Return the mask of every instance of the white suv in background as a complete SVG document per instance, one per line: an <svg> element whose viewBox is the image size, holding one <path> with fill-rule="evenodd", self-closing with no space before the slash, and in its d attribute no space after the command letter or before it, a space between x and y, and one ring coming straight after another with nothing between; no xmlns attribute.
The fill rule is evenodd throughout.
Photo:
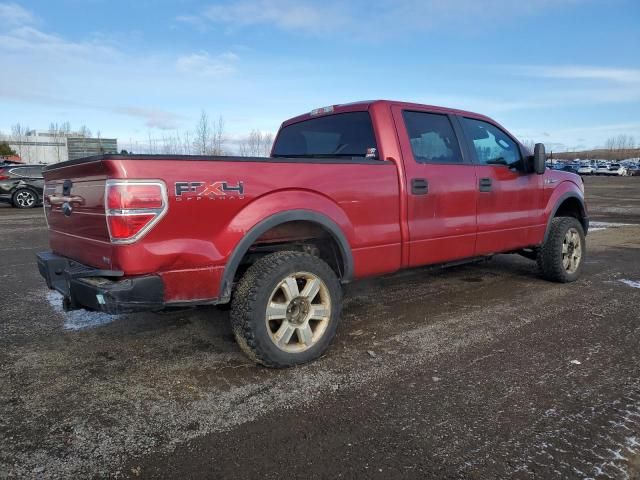
<svg viewBox="0 0 640 480"><path fill-rule="evenodd" d="M595 169L592 166L588 165L582 165L578 168L577 173L581 175L591 175L595 173Z"/></svg>

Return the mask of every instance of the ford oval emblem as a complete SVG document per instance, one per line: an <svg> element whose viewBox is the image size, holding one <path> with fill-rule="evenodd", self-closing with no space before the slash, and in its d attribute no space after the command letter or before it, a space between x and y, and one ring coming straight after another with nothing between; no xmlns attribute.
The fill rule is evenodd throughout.
<svg viewBox="0 0 640 480"><path fill-rule="evenodd" d="M73 209L69 202L65 202L62 206L62 211L64 215L68 217L69 216L72 214Z"/></svg>

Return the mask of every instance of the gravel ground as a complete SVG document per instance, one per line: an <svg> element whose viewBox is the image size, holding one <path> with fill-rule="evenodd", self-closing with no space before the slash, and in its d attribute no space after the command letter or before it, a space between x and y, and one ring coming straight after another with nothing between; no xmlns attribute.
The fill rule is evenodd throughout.
<svg viewBox="0 0 640 480"><path fill-rule="evenodd" d="M60 310L58 297L47 290L36 269L33 253L47 248L45 224L39 211L21 211L0 206L0 390L0 478L184 477L193 478L282 478L354 478L640 478L640 208L640 177L614 178L586 178L588 204L597 228L588 238L589 257L583 278L571 285L551 284L540 279L532 262L516 256L498 256L489 262L443 270L418 269L350 285L346 291L344 317L335 343L325 357L310 365L284 371L265 370L248 362L233 342L226 311L209 308L115 317Z"/></svg>

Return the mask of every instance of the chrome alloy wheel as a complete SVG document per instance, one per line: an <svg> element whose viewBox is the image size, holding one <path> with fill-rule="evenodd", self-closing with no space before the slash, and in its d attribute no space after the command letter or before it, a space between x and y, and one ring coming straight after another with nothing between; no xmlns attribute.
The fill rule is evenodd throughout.
<svg viewBox="0 0 640 480"><path fill-rule="evenodd" d="M28 190L22 190L16 194L15 198L16 202L20 207L25 208L32 207L35 203L36 199L34 193Z"/></svg>
<svg viewBox="0 0 640 480"><path fill-rule="evenodd" d="M266 324L268 333L273 343L280 349L289 353L297 353L305 351L317 343L324 334L330 322L331 310L331 299L328 289L322 280L314 274L306 272L296 272L284 278L272 292L266 311Z"/></svg>
<svg viewBox="0 0 640 480"><path fill-rule="evenodd" d="M575 228L570 228L565 235L562 246L562 260L564 269L571 274L575 272L579 267L582 257L582 247L580 235Z"/></svg>

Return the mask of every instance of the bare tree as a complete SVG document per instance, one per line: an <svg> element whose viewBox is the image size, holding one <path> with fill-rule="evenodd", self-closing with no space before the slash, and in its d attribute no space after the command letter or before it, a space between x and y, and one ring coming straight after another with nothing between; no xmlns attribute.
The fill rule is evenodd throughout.
<svg viewBox="0 0 640 480"><path fill-rule="evenodd" d="M155 154L156 152L156 140L152 138L151 133L152 132L148 131L148 153L151 154Z"/></svg>
<svg viewBox="0 0 640 480"><path fill-rule="evenodd" d="M224 155L224 145L226 141L225 128L225 124L224 119L220 116L212 125L206 112L203 109L194 132L193 148L195 154L202 155Z"/></svg>
<svg viewBox="0 0 640 480"><path fill-rule="evenodd" d="M67 136L70 130L70 126L69 122L64 122L60 124L56 122L51 122L49 128L49 134L53 139L55 146L56 157L56 161L58 162L62 161L61 147L64 145L64 140Z"/></svg>
<svg viewBox="0 0 640 480"><path fill-rule="evenodd" d="M33 149L26 145L31 130L29 126L23 125L17 123L11 126L12 131L12 135L13 139L17 146L18 154L24 162L28 163L32 163L32 159L34 158L34 153Z"/></svg>
<svg viewBox="0 0 640 480"><path fill-rule="evenodd" d="M79 132L79 135L84 137L89 138L92 136L91 131L86 125L82 125L79 129L78 134Z"/></svg>
<svg viewBox="0 0 640 480"><path fill-rule="evenodd" d="M22 159L24 158L26 149L23 147L24 138L29 128L24 126L19 123L16 123L11 126L12 138L15 143L18 155Z"/></svg>
<svg viewBox="0 0 640 480"><path fill-rule="evenodd" d="M210 142L209 154L219 156L225 154L224 145L226 141L225 128L225 123L223 117L219 115L217 122L213 123Z"/></svg>
<svg viewBox="0 0 640 480"><path fill-rule="evenodd" d="M191 154L192 144L189 131L185 131L184 134L182 148L184 154L189 155Z"/></svg>
<svg viewBox="0 0 640 480"><path fill-rule="evenodd" d="M269 156L273 140L273 135L269 133L262 134L259 130L253 129L247 137L240 142L239 149L240 156L261 157L265 157Z"/></svg>
<svg viewBox="0 0 640 480"><path fill-rule="evenodd" d="M201 155L206 155L208 151L208 148L211 136L211 126L206 112L203 109L202 111L194 132L194 140L193 144L195 153Z"/></svg>
<svg viewBox="0 0 640 480"><path fill-rule="evenodd" d="M534 140L528 139L523 141L523 145L532 153L533 153L536 142Z"/></svg>
<svg viewBox="0 0 640 480"><path fill-rule="evenodd" d="M610 151L610 157L621 161L626 158L629 158L634 155L634 149L636 145L634 136L621 134L614 137L609 137L605 143L605 149Z"/></svg>

